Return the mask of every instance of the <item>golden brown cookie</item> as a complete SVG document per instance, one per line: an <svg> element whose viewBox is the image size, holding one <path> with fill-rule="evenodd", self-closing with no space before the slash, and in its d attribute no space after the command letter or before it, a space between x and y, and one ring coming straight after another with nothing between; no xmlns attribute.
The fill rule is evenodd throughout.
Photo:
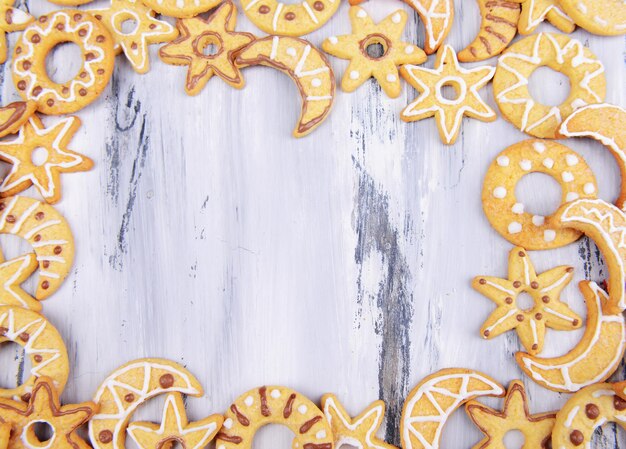
<svg viewBox="0 0 626 449"><path fill-rule="evenodd" d="M31 15L13 6L15 0L3 0L0 4L0 63L6 62L7 56L7 46L6 33L11 32L24 30L34 19Z"/></svg>
<svg viewBox="0 0 626 449"><path fill-rule="evenodd" d="M0 108L0 137L3 137L7 135L16 133L28 120L35 112L37 108L37 103L33 101L19 101Z"/></svg>
<svg viewBox="0 0 626 449"><path fill-rule="evenodd" d="M30 253L5 262L0 254L0 278L3 282L0 286L0 306L14 306L23 307L38 312L42 309L41 304L30 295L23 290L20 286L24 282L34 273L38 266L38 262L34 253Z"/></svg>
<svg viewBox="0 0 626 449"><path fill-rule="evenodd" d="M626 33L626 3L622 0L559 0L559 4L564 11L575 21L578 26L592 33L602 35L621 35Z"/></svg>
<svg viewBox="0 0 626 449"><path fill-rule="evenodd" d="M562 32L567 33L573 32L575 28L575 23L563 10L560 5L561 0L511 0L522 4L522 14L520 18L518 27L520 34L532 34L545 19Z"/></svg>
<svg viewBox="0 0 626 449"><path fill-rule="evenodd" d="M340 4L340 0L304 0L300 2L283 2L279 0L242 0L242 7L249 20L261 30L271 35L292 36L301 36L319 29L335 14Z"/></svg>
<svg viewBox="0 0 626 449"><path fill-rule="evenodd" d="M12 425L10 422L0 423L0 449L8 449L9 442Z"/></svg>
<svg viewBox="0 0 626 449"><path fill-rule="evenodd" d="M208 11L214 8L220 4L223 0L142 0L147 6L162 15L178 18L189 18Z"/></svg>

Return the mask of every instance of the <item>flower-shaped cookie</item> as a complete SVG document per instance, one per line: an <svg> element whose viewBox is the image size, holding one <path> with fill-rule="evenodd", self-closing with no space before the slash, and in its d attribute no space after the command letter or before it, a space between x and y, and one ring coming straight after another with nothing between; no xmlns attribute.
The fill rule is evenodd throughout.
<svg viewBox="0 0 626 449"><path fill-rule="evenodd" d="M396 98L401 94L401 86L397 67L406 64L420 64L426 61L426 53L416 45L400 41L407 19L407 14L402 10L396 11L376 25L365 10L357 6L352 6L349 13L352 27L352 34L339 36L331 36L322 43L322 49L331 55L351 61L342 79L342 89L351 93L371 77L375 78L389 97Z"/></svg>
<svg viewBox="0 0 626 449"><path fill-rule="evenodd" d="M542 350L546 327L559 330L572 330L580 327L582 323L581 318L559 299L561 291L572 280L573 268L568 266L560 266L538 275L535 270L524 248L516 247L509 253L509 270L508 279L483 276L473 278L472 287L497 304L497 308L484 323L481 329L481 335L485 338L490 339L512 329L516 330L522 344L529 353L536 354ZM518 304L518 298L521 293L530 294L534 304L526 310Z"/></svg>
<svg viewBox="0 0 626 449"><path fill-rule="evenodd" d="M0 63L4 63L7 58L7 46L6 33L16 31L24 30L34 19L31 15L19 9L12 6L14 4L14 0L2 0L0 3Z"/></svg>

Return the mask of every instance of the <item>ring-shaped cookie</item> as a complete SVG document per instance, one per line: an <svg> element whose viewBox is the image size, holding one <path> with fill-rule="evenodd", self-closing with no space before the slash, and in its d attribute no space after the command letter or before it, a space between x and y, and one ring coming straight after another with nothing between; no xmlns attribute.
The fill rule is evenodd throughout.
<svg viewBox="0 0 626 449"><path fill-rule="evenodd" d="M600 103L604 100L606 92L606 80L604 74L604 67L594 54L580 42L561 34L541 33L521 40L510 47L499 59L493 83L495 99L504 117L522 131L536 137L545 138L556 138L562 121L578 108L590 104ZM529 90L529 78L536 69L542 66L546 66L567 76L570 81L570 90L568 98L558 106L550 106L535 102Z"/></svg>
<svg viewBox="0 0 626 449"><path fill-rule="evenodd" d="M46 376L52 379L54 386L59 393L63 392L69 373L69 363L66 348L61 336L54 326L42 315L36 312L19 307L3 306L0 310L0 343L13 342L23 347L26 355L30 358L31 364L30 377L21 385L15 388L9 389L0 388L0 397L28 402L37 377Z"/></svg>
<svg viewBox="0 0 626 449"><path fill-rule="evenodd" d="M312 32L323 26L336 12L341 0L305 0L300 3L286 3L276 0L241 0L242 7L249 20L260 29L268 34L288 36L301 36Z"/></svg>
<svg viewBox="0 0 626 449"><path fill-rule="evenodd" d="M98 98L108 83L112 75L115 55L112 37L104 25L86 12L77 10L61 10L40 17L24 31L14 51L13 64L13 80L19 94L25 99L37 101L38 111L47 114L58 114L71 113L81 109ZM83 64L76 77L64 83L57 83L50 79L46 71L46 57L53 48L65 42L70 42L79 46L82 52Z"/></svg>
<svg viewBox="0 0 626 449"><path fill-rule="evenodd" d="M524 205L516 199L515 188L519 180L525 175L531 173L543 173L555 179L562 188L562 204L581 198L596 198L597 185L593 172L582 157L567 147L556 142L531 139L512 145L500 153L491 164L485 176L482 194L483 209L491 225L507 240L517 246L521 246L529 250L552 249L566 245L578 239L582 233L576 230L567 228L555 228L550 222L550 217L533 215L524 211Z"/></svg>
<svg viewBox="0 0 626 449"><path fill-rule="evenodd" d="M265 386L248 391L237 398L224 415L225 419L222 431L216 436L216 449L251 449L254 436L259 429L268 424L280 424L289 428L295 435L292 445L292 449L333 449L333 436L331 427L324 414L310 399L288 388L279 386Z"/></svg>

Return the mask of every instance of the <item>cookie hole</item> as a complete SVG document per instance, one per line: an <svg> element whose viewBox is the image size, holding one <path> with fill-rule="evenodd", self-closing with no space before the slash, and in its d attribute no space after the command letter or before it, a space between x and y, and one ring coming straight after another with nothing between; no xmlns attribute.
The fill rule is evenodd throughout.
<svg viewBox="0 0 626 449"><path fill-rule="evenodd" d="M83 53L80 46L72 42L62 42L53 47L46 57L45 64L46 72L50 80L58 84L64 84L76 77L82 68L83 64Z"/></svg>
<svg viewBox="0 0 626 449"><path fill-rule="evenodd" d="M212 57L215 56L221 52L221 43L218 37L210 34L203 36L197 40L196 45L196 52L201 55L208 57Z"/></svg>
<svg viewBox="0 0 626 449"><path fill-rule="evenodd" d="M529 79L529 91L534 100L546 106L557 106L563 104L568 98L570 91L570 82L567 76L549 67L544 66L536 69L531 75Z"/></svg>
<svg viewBox="0 0 626 449"><path fill-rule="evenodd" d="M516 186L515 193L518 202L525 205L524 211L533 215L546 216L551 215L560 205L562 198L562 193L561 188L558 182L550 176L542 173L529 173L520 179Z"/></svg>
<svg viewBox="0 0 626 449"><path fill-rule="evenodd" d="M0 347L0 364L3 368L0 373L0 388L16 388L23 384L30 376L30 372L32 367L30 359L25 353L23 347L13 342L5 342Z"/></svg>
<svg viewBox="0 0 626 449"><path fill-rule="evenodd" d="M455 104L462 100L465 97L467 89L465 83L455 78L447 77L439 81L436 86L438 95L441 102L451 104Z"/></svg>
<svg viewBox="0 0 626 449"><path fill-rule="evenodd" d="M522 432L518 430L511 430L506 433L503 438L503 443L506 449L522 449L525 442L525 438Z"/></svg>
<svg viewBox="0 0 626 449"><path fill-rule="evenodd" d="M138 23L136 20L129 18L130 19L123 20L121 23L118 28L121 33L126 35L130 35L135 33L136 32L138 27Z"/></svg>
<svg viewBox="0 0 626 449"><path fill-rule="evenodd" d="M31 160L32 164L36 166L40 166L42 165L48 160L49 154L47 149L43 147L37 147L32 151L31 156Z"/></svg>
<svg viewBox="0 0 626 449"><path fill-rule="evenodd" d="M450 83L446 84L445 84L440 88L441 96L444 98L448 100L453 101L457 100L459 97L459 95L456 88L454 84Z"/></svg>
<svg viewBox="0 0 626 449"><path fill-rule="evenodd" d="M389 47L389 43L386 37L381 35L371 35L362 41L361 46L362 50L366 56L372 59L379 59L383 57L388 53Z"/></svg>
<svg viewBox="0 0 626 449"><path fill-rule="evenodd" d="M52 426L47 422L43 421L38 422L34 423L33 428L35 437L39 443L45 443L51 440L54 436L54 430Z"/></svg>
<svg viewBox="0 0 626 449"><path fill-rule="evenodd" d="M525 292L521 292L518 296L516 302L518 308L524 311L531 311L534 307L534 301L531 295Z"/></svg>
<svg viewBox="0 0 626 449"><path fill-rule="evenodd" d="M291 444L295 436L290 429L285 426L273 424L275 425L270 424L262 428L254 435L252 449L266 449L287 448L293 447ZM295 449L303 449L301 448L294 448Z"/></svg>

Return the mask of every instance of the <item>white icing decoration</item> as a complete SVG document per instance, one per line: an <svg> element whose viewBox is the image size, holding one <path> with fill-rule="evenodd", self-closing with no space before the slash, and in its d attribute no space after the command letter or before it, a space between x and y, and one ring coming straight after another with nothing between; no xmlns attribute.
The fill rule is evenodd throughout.
<svg viewBox="0 0 626 449"><path fill-rule="evenodd" d="M544 241L549 242L551 242L555 240L556 238L556 233L554 230L548 229L546 230L544 230Z"/></svg>
<svg viewBox="0 0 626 449"><path fill-rule="evenodd" d="M510 234L514 234L518 233L522 231L522 226L519 222L513 221L508 226L508 231Z"/></svg>
<svg viewBox="0 0 626 449"><path fill-rule="evenodd" d="M365 10L361 9L360 8L356 15L360 18L366 18L367 16L367 14Z"/></svg>
<svg viewBox="0 0 626 449"><path fill-rule="evenodd" d="M566 202L569 202L577 200L579 197L579 195L575 192L568 192L566 196Z"/></svg>
<svg viewBox="0 0 626 449"><path fill-rule="evenodd" d="M565 182L572 182L574 179L574 177L572 173L567 171L563 171L561 177L562 175L562 180Z"/></svg>
<svg viewBox="0 0 626 449"><path fill-rule="evenodd" d="M569 167L574 166L578 164L579 160L577 156L573 154L569 154L567 155L566 156L566 162Z"/></svg>
<svg viewBox="0 0 626 449"><path fill-rule="evenodd" d="M550 158L545 158L542 162L542 163L546 168L551 169L553 168L554 164L554 160Z"/></svg>
<svg viewBox="0 0 626 449"><path fill-rule="evenodd" d="M520 203L515 203L512 208L512 212L516 214L520 215L524 213L524 204Z"/></svg>
<svg viewBox="0 0 626 449"><path fill-rule="evenodd" d="M532 222L536 227L543 226L545 223L545 216L535 215L532 218Z"/></svg>
<svg viewBox="0 0 626 449"><path fill-rule="evenodd" d="M353 69L350 73L350 78L354 80L358 79L359 78L359 74L358 71L354 70Z"/></svg>
<svg viewBox="0 0 626 449"><path fill-rule="evenodd" d="M544 143L540 142L534 142L532 145L535 150L539 153L541 154L542 153L546 150L546 147Z"/></svg>
<svg viewBox="0 0 626 449"><path fill-rule="evenodd" d="M506 189L500 185L493 190L493 196L496 198L501 199L506 197L507 193Z"/></svg>
<svg viewBox="0 0 626 449"><path fill-rule="evenodd" d="M412 45L407 45L405 48L405 53L407 54L411 54L415 51L415 47Z"/></svg>
<svg viewBox="0 0 626 449"><path fill-rule="evenodd" d="M587 183L583 186L583 190L585 194L590 195L594 193L595 193L596 189L594 184L592 183Z"/></svg>
<svg viewBox="0 0 626 449"><path fill-rule="evenodd" d="M246 397L244 401L245 405L249 407L253 405L254 401L253 397L249 395L249 396Z"/></svg>
<svg viewBox="0 0 626 449"><path fill-rule="evenodd" d="M532 163L530 160L524 159L522 160L521 160L519 164L521 169L525 171L530 171L532 168Z"/></svg>
<svg viewBox="0 0 626 449"><path fill-rule="evenodd" d="M395 83L397 81L397 77L396 76L392 74L388 74L386 77L386 80L391 83Z"/></svg>
<svg viewBox="0 0 626 449"><path fill-rule="evenodd" d="M506 156L499 156L496 160L496 161L499 166L506 167L509 165L509 158Z"/></svg>

